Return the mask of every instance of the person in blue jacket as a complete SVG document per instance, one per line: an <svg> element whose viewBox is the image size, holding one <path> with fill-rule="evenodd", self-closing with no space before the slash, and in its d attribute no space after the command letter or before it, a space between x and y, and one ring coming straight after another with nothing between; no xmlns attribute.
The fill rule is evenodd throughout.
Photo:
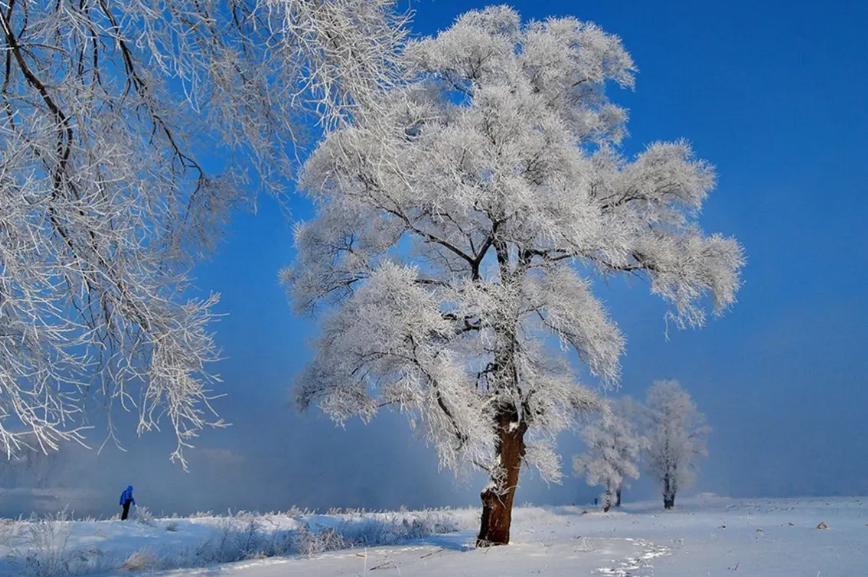
<svg viewBox="0 0 868 577"><path fill-rule="evenodd" d="M129 511L131 505L135 505L135 500L133 496L133 486L128 486L121 495L119 503L123 508L121 519L124 520L128 519Z"/></svg>

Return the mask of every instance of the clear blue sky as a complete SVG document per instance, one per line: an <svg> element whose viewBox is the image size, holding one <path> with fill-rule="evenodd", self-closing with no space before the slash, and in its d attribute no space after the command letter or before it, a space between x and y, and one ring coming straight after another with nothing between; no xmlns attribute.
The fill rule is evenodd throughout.
<svg viewBox="0 0 868 577"><path fill-rule="evenodd" d="M622 392L641 395L654 378L680 379L715 427L698 489L737 495L868 494L868 327L868 236L868 1L735 1L717 2L606 0L579 3L573 0L513 2L526 19L571 14L619 35L640 69L635 92L614 90L610 96L631 111L626 151L635 152L652 140L687 137L700 155L718 166L719 184L700 218L704 229L736 236L745 245L749 261L737 306L703 330L664 335L664 305L641 283L618 283L600 293L628 337ZM235 427L204 436L189 476L164 467L166 436L130 442L131 453L107 455L116 472L105 479L122 489L129 481L159 509L178 507L284 507L290 505L391 507L475 503L479 480L456 485L448 471L438 475L434 453L412 438L403 418L387 416L366 427L353 422L344 432L317 415L299 416L285 407L292 376L310 356L307 340L315 332L315 321L293 316L276 273L292 261L291 230L270 199L263 198L257 215L239 215L217 257L199 269L197 286L223 293L222 310L229 314L216 328L228 359L220 365L229 397L217 404ZM425 34L444 28L463 10L486 5L482 2L418 0L414 30ZM579 479L568 478L564 486L549 488L533 479L522 485L517 501L568 502L593 495ZM239 456L245 464L230 474L219 463ZM567 436L561 445L567 458L578 444ZM305 218L308 209L299 202L294 216ZM640 485L636 490L650 496L650 487Z"/></svg>

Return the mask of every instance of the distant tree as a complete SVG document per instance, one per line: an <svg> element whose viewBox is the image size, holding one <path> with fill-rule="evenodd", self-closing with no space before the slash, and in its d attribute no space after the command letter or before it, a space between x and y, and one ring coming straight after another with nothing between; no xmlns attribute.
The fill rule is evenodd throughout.
<svg viewBox="0 0 868 577"><path fill-rule="evenodd" d="M636 440L640 447L640 449L644 449L647 444L647 440L641 433L641 427L643 415L643 405L630 396L624 396L610 402L610 410L623 424L627 431L627 434ZM628 482L624 482L616 488L614 507L620 507L622 503L622 492L624 488L629 488L630 486ZM636 462L637 468L641 459L641 450Z"/></svg>
<svg viewBox="0 0 868 577"><path fill-rule="evenodd" d="M712 430L706 425L705 416L698 411L690 396L677 381L657 381L648 390L645 409L647 448L645 462L647 472L661 484L664 507L669 510L674 506L676 494L679 490L686 488L693 483L700 458L707 456L705 437Z"/></svg>
<svg viewBox="0 0 868 577"><path fill-rule="evenodd" d="M575 474L585 476L589 485L604 487L603 504L603 512L608 512L611 507L620 505L620 492L627 478L639 479L639 458L643 440L636 432L635 426L628 420L618 406L618 400L611 402L611 408L589 422L583 429L582 437L587 447L587 452L573 458L573 470Z"/></svg>
<svg viewBox="0 0 868 577"><path fill-rule="evenodd" d="M177 436L176 459L201 427L222 423L212 412L209 365L220 356L208 328L218 296L190 300L185 294L193 261L214 247L231 207L253 200L244 166L253 166L270 189L291 172L298 117L308 114L333 127L351 116L356 100L364 102L371 90L388 84L396 47L404 33L387 0L182 0L66 1L6 0L0 3L0 402L0 451L9 456L26 446L48 451L64 440L82 440L82 399L98 396L107 404L138 410L138 432L155 428L165 417ZM226 151L223 163L202 163L202 150Z"/></svg>
<svg viewBox="0 0 868 577"><path fill-rule="evenodd" d="M437 448L441 465L459 470L471 463L491 476L481 495L483 506L478 545L508 543L512 506L522 463L536 465L547 479L560 479L560 462L553 448L555 437L601 403L593 391L582 386L562 353L545 346L546 335L555 335L605 383L617 381L623 337L582 275L588 273L646 275L653 291L675 306L671 316L681 325L703 325L707 295L718 314L734 302L743 260L741 247L734 239L703 235L693 220L714 183L713 170L683 142L654 144L631 162L616 153L627 114L604 97L606 82L632 86L634 66L619 39L573 17L522 25L514 10L501 7L466 13L446 32L413 43L405 50L407 81L383 91L376 113L356 114L352 123L330 134L304 166L301 187L315 203L316 217L296 229L297 262L283 275L299 310L310 311L321 305L334 307L323 323L315 357L296 384L294 398L301 409L316 403L339 423L357 414L367 421L384 405L405 410Z"/></svg>

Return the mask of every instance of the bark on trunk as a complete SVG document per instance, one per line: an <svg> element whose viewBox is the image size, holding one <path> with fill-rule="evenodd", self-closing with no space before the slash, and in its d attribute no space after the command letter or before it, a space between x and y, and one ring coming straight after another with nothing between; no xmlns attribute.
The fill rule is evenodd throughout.
<svg viewBox="0 0 868 577"><path fill-rule="evenodd" d="M617 508L621 507L622 499L622 488L618 487L616 491L616 498L615 507Z"/></svg>
<svg viewBox="0 0 868 577"><path fill-rule="evenodd" d="M497 422L499 437L497 451L503 470L503 475L494 475L480 497L483 505L480 530L477 539L477 547L484 547L508 544L510 536L511 514L522 461L525 453L524 435L527 429L526 424L517 422L517 415L513 412L498 415Z"/></svg>
<svg viewBox="0 0 868 577"><path fill-rule="evenodd" d="M607 486L604 498L604 503L603 512L609 512L612 504L612 493L611 489Z"/></svg>
<svg viewBox="0 0 868 577"><path fill-rule="evenodd" d="M664 509L671 509L674 507L675 499L675 489L674 485L671 480L669 475L667 474L664 478L663 497Z"/></svg>

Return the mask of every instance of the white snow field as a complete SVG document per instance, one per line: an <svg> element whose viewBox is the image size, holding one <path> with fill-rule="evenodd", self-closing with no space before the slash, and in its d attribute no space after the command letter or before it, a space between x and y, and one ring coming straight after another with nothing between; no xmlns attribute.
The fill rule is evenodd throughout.
<svg viewBox="0 0 868 577"><path fill-rule="evenodd" d="M204 516L181 519L143 519L131 521L7 521L0 525L0 572L1 576L120 575L157 573L165 577L292 577L311 576L434 577L463 576L486 577L532 576L699 577L736 576L777 577L868 577L868 498L824 498L743 500L713 497L679 500L674 511L664 512L659 503L626 504L621 511L604 514L574 507L518 508L514 514L511 546L476 550L472 546L478 510L313 515L300 512L256 516L242 513L229 517Z"/></svg>

